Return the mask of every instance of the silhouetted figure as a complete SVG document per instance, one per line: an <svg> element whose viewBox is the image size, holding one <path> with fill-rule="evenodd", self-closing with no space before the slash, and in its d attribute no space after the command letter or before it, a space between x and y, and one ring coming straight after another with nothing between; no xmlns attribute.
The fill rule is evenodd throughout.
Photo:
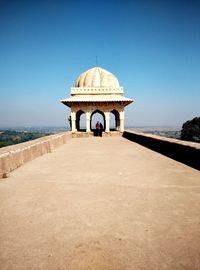
<svg viewBox="0 0 200 270"><path fill-rule="evenodd" d="M103 130L103 126L101 122L100 123L100 136L102 137Z"/></svg>
<svg viewBox="0 0 200 270"><path fill-rule="evenodd" d="M100 125L99 121L97 121L96 126L96 136L100 136Z"/></svg>
<svg viewBox="0 0 200 270"><path fill-rule="evenodd" d="M72 129L72 125L71 116L69 116L68 119L69 124L70 128L70 131Z"/></svg>

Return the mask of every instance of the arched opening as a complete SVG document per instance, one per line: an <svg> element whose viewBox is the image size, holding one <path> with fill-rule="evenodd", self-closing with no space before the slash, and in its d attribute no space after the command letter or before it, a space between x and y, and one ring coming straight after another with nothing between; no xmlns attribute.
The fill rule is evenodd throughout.
<svg viewBox="0 0 200 270"><path fill-rule="evenodd" d="M115 131L116 129L116 121L115 116L111 111L110 114L110 131Z"/></svg>
<svg viewBox="0 0 200 270"><path fill-rule="evenodd" d="M80 131L85 132L86 130L86 115L84 111L80 110L76 113L76 127L77 131Z"/></svg>
<svg viewBox="0 0 200 270"><path fill-rule="evenodd" d="M110 131L116 131L120 130L120 117L119 112L115 109L113 109L110 113Z"/></svg>
<svg viewBox="0 0 200 270"><path fill-rule="evenodd" d="M90 128L93 132L94 131L96 127L96 123L98 120L101 124L102 122L103 128L103 132L105 129L105 124L106 124L105 120L105 116L103 112L99 110L95 110L91 115L90 124Z"/></svg>

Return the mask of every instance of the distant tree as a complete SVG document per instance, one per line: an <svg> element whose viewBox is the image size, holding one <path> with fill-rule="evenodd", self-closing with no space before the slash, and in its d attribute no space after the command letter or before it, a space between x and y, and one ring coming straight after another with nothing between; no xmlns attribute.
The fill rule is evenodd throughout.
<svg viewBox="0 0 200 270"><path fill-rule="evenodd" d="M198 142L200 142L200 117L195 117L195 118L184 123L182 127L181 134L181 139L184 140Z"/></svg>
<svg viewBox="0 0 200 270"><path fill-rule="evenodd" d="M0 132L0 148L3 147L10 145L16 144L24 142L35 139L45 136L49 135L49 133L35 132L19 132L11 130L7 130Z"/></svg>

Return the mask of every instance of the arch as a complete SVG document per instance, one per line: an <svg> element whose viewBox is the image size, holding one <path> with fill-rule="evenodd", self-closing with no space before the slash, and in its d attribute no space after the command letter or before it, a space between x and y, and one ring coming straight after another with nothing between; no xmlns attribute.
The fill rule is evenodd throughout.
<svg viewBox="0 0 200 270"><path fill-rule="evenodd" d="M76 112L76 127L77 131L86 131L86 119L84 119L83 121L79 121L81 120L81 116L84 116L82 115L86 113L82 110L80 110Z"/></svg>
<svg viewBox="0 0 200 270"><path fill-rule="evenodd" d="M90 122L90 129L93 130L94 128L92 126L92 119L95 114L98 113L102 116L103 120L103 130L105 130L106 126L105 116L104 112L100 111L102 110L96 109L98 110L93 111L91 115Z"/></svg>
<svg viewBox="0 0 200 270"><path fill-rule="evenodd" d="M120 129L120 116L119 112L115 109L114 109L109 113L112 113L114 116L115 121L114 126L114 130L115 130L119 131ZM112 128L111 130L113 130Z"/></svg>
<svg viewBox="0 0 200 270"><path fill-rule="evenodd" d="M115 116L111 111L109 115L110 119L109 124L110 132L113 131L117 130L116 129L116 117Z"/></svg>

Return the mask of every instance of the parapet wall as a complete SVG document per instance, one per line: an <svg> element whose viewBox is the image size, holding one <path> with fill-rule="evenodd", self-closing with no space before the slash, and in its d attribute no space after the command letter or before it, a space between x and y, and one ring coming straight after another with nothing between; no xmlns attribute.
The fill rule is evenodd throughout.
<svg viewBox="0 0 200 270"><path fill-rule="evenodd" d="M123 137L140 144L155 151L181 162L194 168L200 170L200 143L189 142L187 141L183 141L175 139L158 136L159 135L148 134L132 131L125 130L123 134Z"/></svg>
<svg viewBox="0 0 200 270"><path fill-rule="evenodd" d="M8 173L17 168L23 164L34 159L47 153L51 153L54 149L64 144L72 137L71 132L64 132L66 133L62 133L46 136L41 138L26 142L14 145L1 148L0 149L0 178L4 178L7 177Z"/></svg>

